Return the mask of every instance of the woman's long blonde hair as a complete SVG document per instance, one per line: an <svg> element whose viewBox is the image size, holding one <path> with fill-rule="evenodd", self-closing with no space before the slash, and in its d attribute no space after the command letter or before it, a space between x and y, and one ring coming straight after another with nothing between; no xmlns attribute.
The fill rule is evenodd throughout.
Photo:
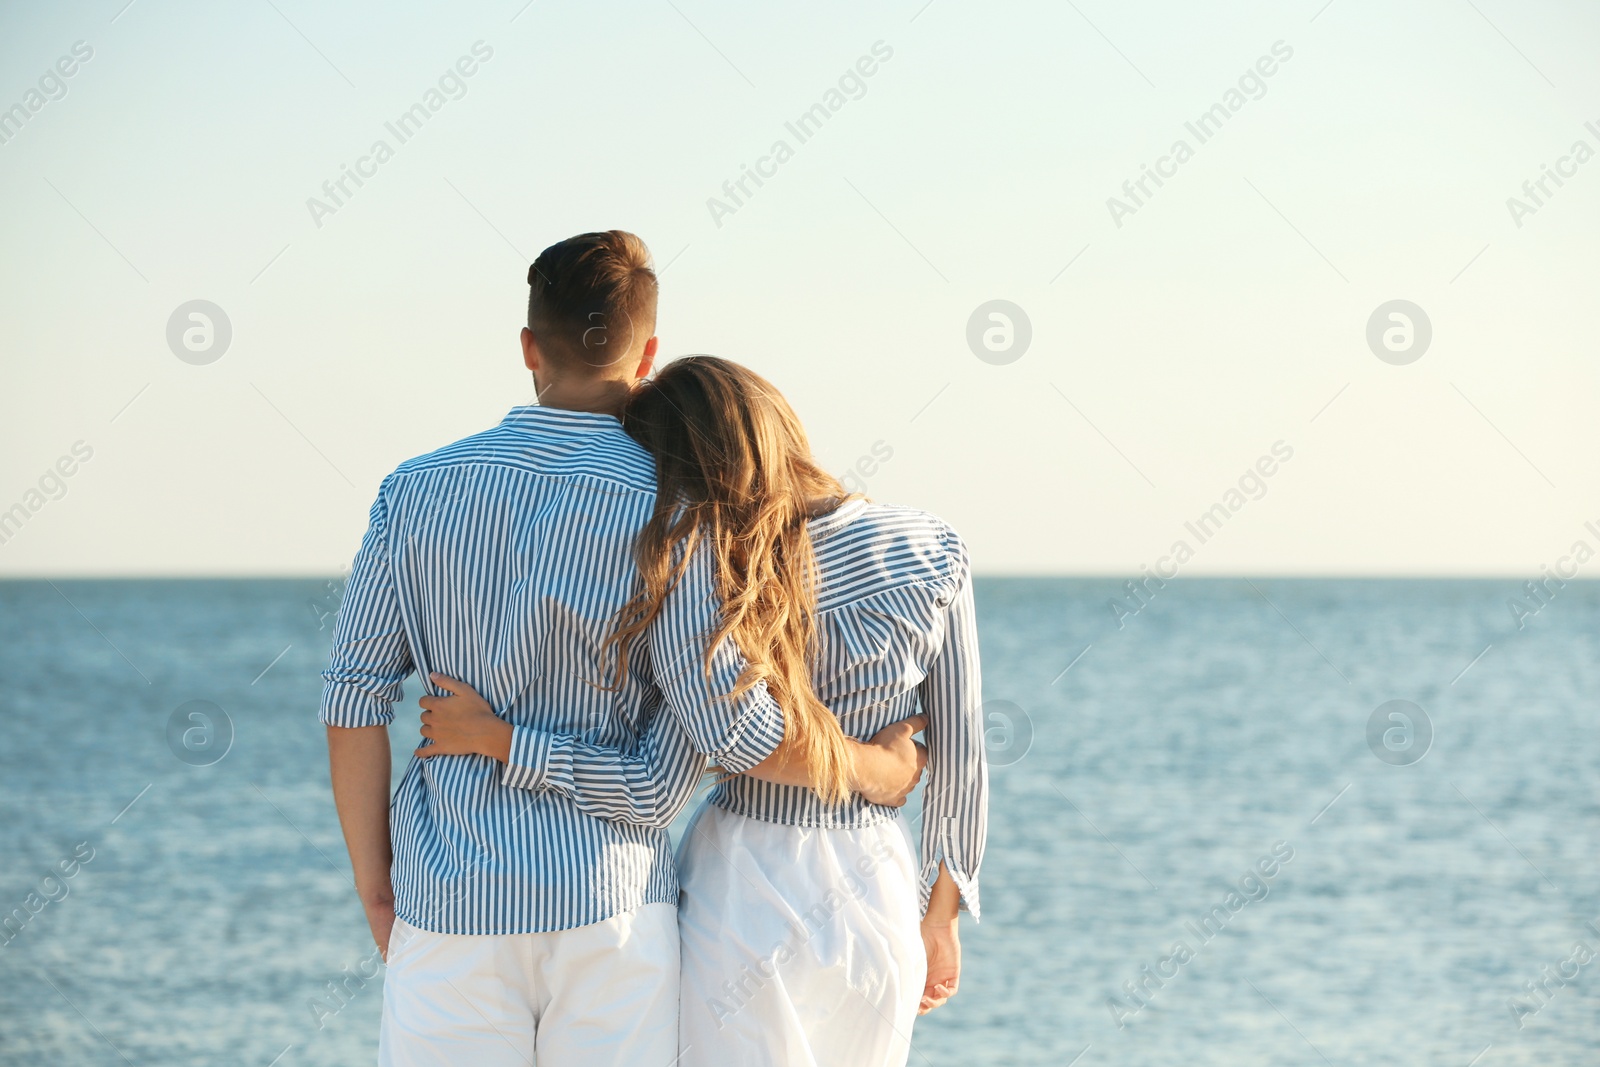
<svg viewBox="0 0 1600 1067"><path fill-rule="evenodd" d="M627 670L627 648L655 619L696 549L705 544L713 554L717 589L723 605L720 623L706 652L707 674L714 652L730 637L749 663L729 697L739 696L762 682L784 713L786 753L807 762L812 790L825 802L841 803L850 797L850 760L838 719L816 696L812 682L815 648L817 589L816 563L805 521L847 498L842 484L815 464L802 424L783 396L765 379L739 364L706 355L677 359L634 393L623 413L624 427L655 458L658 490L654 513L636 541L635 554L644 589L622 608L612 642L620 648L619 677Z"/></svg>

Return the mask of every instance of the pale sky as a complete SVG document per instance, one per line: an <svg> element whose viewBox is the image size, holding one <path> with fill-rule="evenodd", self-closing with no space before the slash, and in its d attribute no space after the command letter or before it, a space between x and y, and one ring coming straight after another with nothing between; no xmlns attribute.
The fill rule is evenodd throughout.
<svg viewBox="0 0 1600 1067"><path fill-rule="evenodd" d="M830 470L888 453L863 481L871 497L936 511L965 534L980 573L1135 573L1188 542L1184 574L1536 574L1600 524L1594 301L1600 201L1600 11L1575 2L1312 0L1294 3L933 3L763 5L687 0L591 5L534 1L366 6L259 0L210 5L110 1L2 9L0 125L0 339L7 406L0 428L0 575L338 574L354 552L378 481L400 461L491 424L532 393L517 347L528 263L545 245L582 230L624 227L643 236L662 269L662 353L708 352L747 362L787 391ZM1414 362L1386 362L1368 344L1368 319L1395 299L1423 309L1433 337ZM1012 362L984 361L968 343L969 317L995 299L1026 314L1032 341ZM226 351L193 353L168 343L168 319L196 299L221 307L232 330ZM368 171L329 214L307 207L346 166ZM1228 493L1280 441L1293 455L1239 496ZM430 101L438 107L404 144L385 124ZM1204 544L1184 526L1220 503L1228 518ZM758 163L768 175L735 205L721 188ZM787 126L820 102L829 117L803 142ZM1187 126L1219 103L1227 117L1204 143ZM1168 172L1132 201L1122 190L1148 167ZM383 139L393 157L361 163Z"/></svg>

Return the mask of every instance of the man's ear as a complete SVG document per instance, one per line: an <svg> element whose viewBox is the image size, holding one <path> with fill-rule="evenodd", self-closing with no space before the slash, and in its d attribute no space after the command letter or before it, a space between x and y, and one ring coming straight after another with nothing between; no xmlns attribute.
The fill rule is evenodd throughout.
<svg viewBox="0 0 1600 1067"><path fill-rule="evenodd" d="M652 370L658 349L658 337L652 336L645 344L641 361L635 375L640 380L648 377Z"/></svg>
<svg viewBox="0 0 1600 1067"><path fill-rule="evenodd" d="M525 327L521 330L520 338L524 359L525 366L529 371L538 372L540 368L540 353L534 336L529 328Z"/></svg>

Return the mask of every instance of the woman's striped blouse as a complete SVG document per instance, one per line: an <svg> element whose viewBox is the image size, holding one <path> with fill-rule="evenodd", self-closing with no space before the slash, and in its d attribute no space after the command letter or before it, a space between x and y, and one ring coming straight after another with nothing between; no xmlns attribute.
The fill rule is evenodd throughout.
<svg viewBox="0 0 1600 1067"><path fill-rule="evenodd" d="M979 910L978 875L986 840L987 788L978 646L968 555L955 531L926 512L854 500L809 524L819 568L818 657L814 680L818 696L838 715L846 735L865 741L887 725L922 711L928 715L929 777L923 789L920 837L924 903L942 861L962 891L963 904L976 916ZM510 782L571 796L581 809L602 817L665 826L683 809L695 787L680 775L694 742L666 717L653 724L638 747L625 753L572 736L527 736L513 752ZM720 782L707 802L750 817L801 827L860 827L899 817L896 809L872 805L859 798L837 808L823 804L809 789L772 784L743 775Z"/></svg>

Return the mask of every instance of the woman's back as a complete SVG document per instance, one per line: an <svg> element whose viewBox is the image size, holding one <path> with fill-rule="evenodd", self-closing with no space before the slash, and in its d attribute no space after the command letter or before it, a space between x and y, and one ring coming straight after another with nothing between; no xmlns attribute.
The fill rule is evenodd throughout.
<svg viewBox="0 0 1600 1067"><path fill-rule="evenodd" d="M865 740L892 723L924 710L929 714L930 767L936 779L944 770L966 780L981 772L981 721L972 703L978 693L977 658L972 622L969 566L965 546L951 527L924 511L854 500L809 524L818 571L817 656L813 674L816 694L838 717L847 736ZM802 826L841 827L867 826L896 816L895 809L871 804L858 797L843 805L826 805L811 790L741 776L720 783L709 801L729 811L764 820ZM939 784L930 779L929 796Z"/></svg>

